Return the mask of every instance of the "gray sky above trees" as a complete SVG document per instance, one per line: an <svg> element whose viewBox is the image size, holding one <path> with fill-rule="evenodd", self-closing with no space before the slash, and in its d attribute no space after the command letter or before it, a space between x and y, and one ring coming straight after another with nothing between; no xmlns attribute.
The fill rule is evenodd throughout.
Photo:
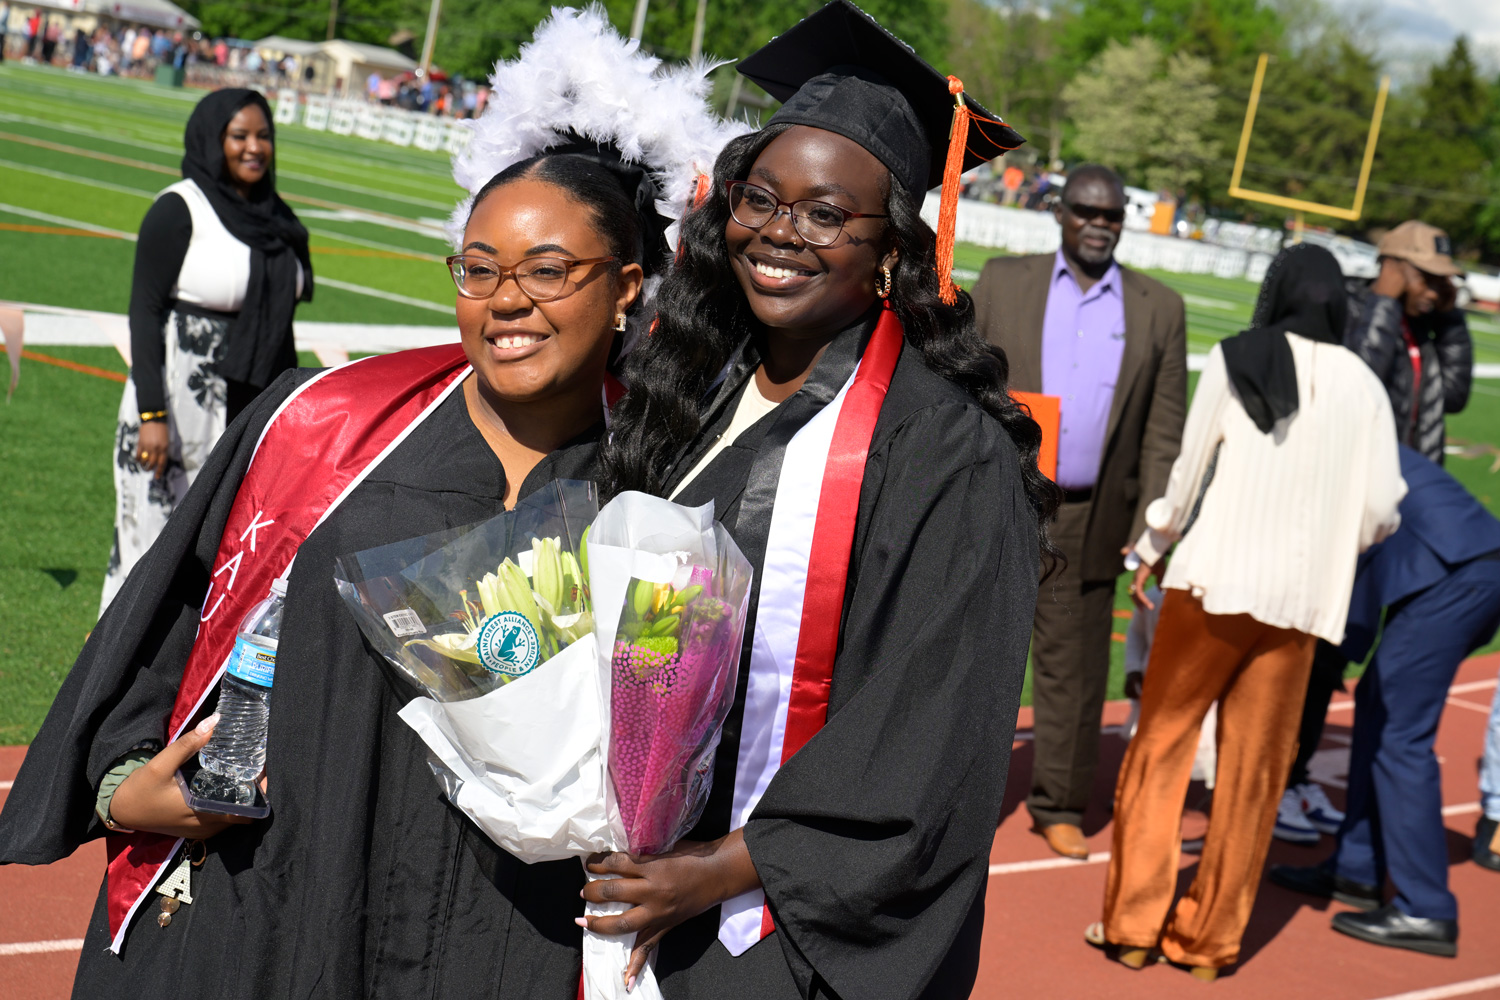
<svg viewBox="0 0 1500 1000"><path fill-rule="evenodd" d="M1367 12L1375 16L1383 48L1393 53L1438 48L1446 49L1458 34L1466 32L1475 44L1476 53L1493 67L1500 62L1500 3L1495 0L1326 0L1330 7L1341 12Z"/></svg>

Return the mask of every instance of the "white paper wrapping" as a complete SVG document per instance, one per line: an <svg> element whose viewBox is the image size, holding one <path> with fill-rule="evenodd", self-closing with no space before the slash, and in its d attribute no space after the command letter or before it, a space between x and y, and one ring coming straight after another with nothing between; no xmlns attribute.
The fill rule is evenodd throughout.
<svg viewBox="0 0 1500 1000"><path fill-rule="evenodd" d="M576 857L607 848L612 841L605 809L606 763L601 749L595 637L588 635L524 676L481 697L467 701L440 703L426 697L412 700L399 713L447 768L462 781L455 804L497 844L527 863Z"/></svg>
<svg viewBox="0 0 1500 1000"><path fill-rule="evenodd" d="M607 771L613 638L631 578L686 586L691 561L713 566L718 562L712 504L693 509L640 493L625 493L604 507L590 530L587 555L596 631L515 681L473 700L441 703L425 697L412 700L399 713L459 783L453 802L499 846L529 864L625 848L623 826ZM583 975L586 1000L662 1000L650 963L627 995L623 976L636 936L583 932ZM630 907L622 903L590 904L585 911L591 916L617 915Z"/></svg>

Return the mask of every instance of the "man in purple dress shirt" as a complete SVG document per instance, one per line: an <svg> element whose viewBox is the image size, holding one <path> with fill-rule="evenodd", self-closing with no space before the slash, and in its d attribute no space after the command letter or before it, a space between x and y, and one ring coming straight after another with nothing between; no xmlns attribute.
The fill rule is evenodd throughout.
<svg viewBox="0 0 1500 1000"><path fill-rule="evenodd" d="M1028 809L1052 850L1067 857L1087 858L1082 816L1092 797L1108 671L1116 579L1123 569L1122 549L1144 529L1144 507L1163 492L1181 441L1187 394L1185 309L1181 297L1157 281L1119 265L1112 256L1122 228L1126 198L1120 176L1103 166L1074 168L1054 212L1061 227L1061 249L1055 254L993 259L987 263L973 293L979 330L1009 358L1011 389L1055 395L1060 401L1057 480L1066 498L1050 530L1067 564L1044 581L1039 596L1033 636L1034 764Z"/></svg>

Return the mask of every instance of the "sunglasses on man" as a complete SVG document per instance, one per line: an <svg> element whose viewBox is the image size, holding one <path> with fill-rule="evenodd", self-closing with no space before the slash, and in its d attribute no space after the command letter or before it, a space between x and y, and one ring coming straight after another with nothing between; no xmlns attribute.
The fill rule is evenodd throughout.
<svg viewBox="0 0 1500 1000"><path fill-rule="evenodd" d="M1066 209L1076 217L1085 222L1102 220L1108 224L1120 224L1124 221L1126 213L1124 208L1108 208L1077 203L1063 202Z"/></svg>

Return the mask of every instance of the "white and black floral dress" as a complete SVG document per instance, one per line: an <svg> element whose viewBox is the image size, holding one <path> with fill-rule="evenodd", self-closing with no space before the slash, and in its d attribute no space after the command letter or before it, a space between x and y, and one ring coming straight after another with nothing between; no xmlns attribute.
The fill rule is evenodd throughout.
<svg viewBox="0 0 1500 1000"><path fill-rule="evenodd" d="M225 429L227 418L227 388L217 366L224 356L227 335L245 296L250 274L251 248L229 233L195 182L186 179L165 188L143 220L137 248L130 309L132 369L121 400L113 457L116 498L115 532L100 605L101 615L138 559L150 548ZM167 470L161 479L138 462L141 413L166 410L170 441Z"/></svg>

